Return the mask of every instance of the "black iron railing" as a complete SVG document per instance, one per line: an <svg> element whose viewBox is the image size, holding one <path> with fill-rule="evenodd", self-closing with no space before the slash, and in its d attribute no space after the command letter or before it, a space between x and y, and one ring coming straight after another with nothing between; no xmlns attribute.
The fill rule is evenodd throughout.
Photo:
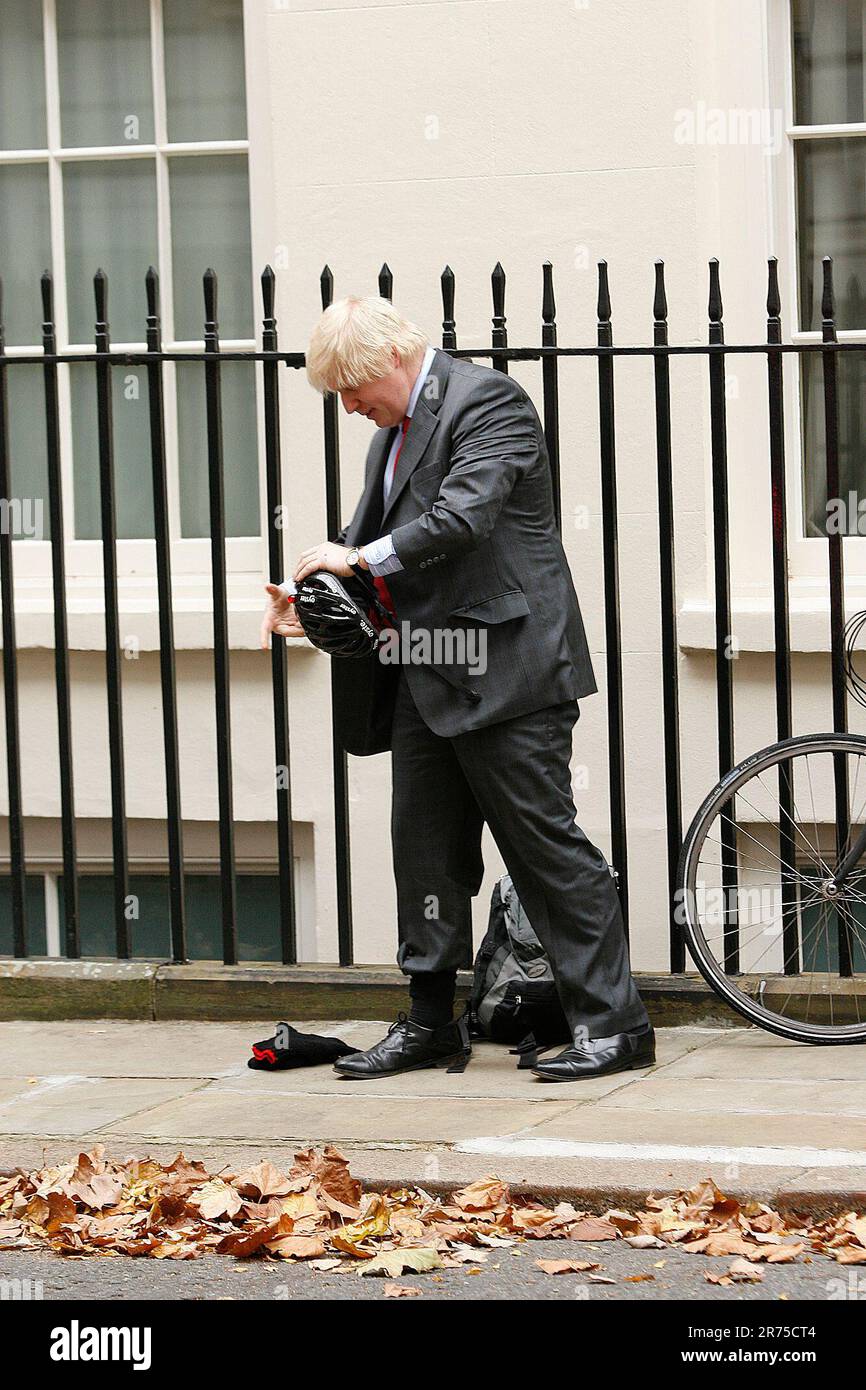
<svg viewBox="0 0 866 1390"><path fill-rule="evenodd" d="M63 945L70 959L81 953L61 470L58 370L61 363L93 362L96 374L116 951L119 960L132 954L125 905L129 883L116 533L111 372L116 367L144 365L148 384L164 749L171 947L175 961L187 959L182 825L163 391L164 364L172 360L203 364L206 405L223 958L227 964L238 962L231 744L230 676L220 367L229 360L262 363L269 569L274 581L284 576L279 368L303 368L304 353L279 351L274 313L275 275L269 266L262 272L263 320L262 350L222 351L218 338L216 273L204 273L204 352L162 350L157 276L152 266L146 274L146 351L112 350L109 333L107 276L95 274L95 351L82 354L57 352L50 274L42 276L43 356L6 353L0 288L0 497L11 497L7 368L26 363L43 371L52 570L63 880ZM838 353L865 350L866 345L836 341L831 263L824 259L823 342L783 344L776 260L769 260L766 343L725 344L718 262L710 261L707 343L670 345L663 262L656 262L652 345L615 346L606 263L599 264L597 343L583 348L558 345L552 265L543 266L540 346L509 347L505 311L506 276L500 264L493 270L491 346L460 349L454 312L455 279L448 266L441 276L443 349L457 356L485 359L504 373L515 360L540 362L542 413L558 520L561 524L558 363L566 357L591 357L597 363L605 618L611 857L628 923L629 882L619 578L615 379L618 358L653 358L659 539L664 778L668 877L670 970L683 971L686 957L673 894L682 830L674 491L671 431L671 360L681 355L706 358L710 406L718 767L723 776L735 762L725 377L727 359L738 354L767 356L768 484L771 495L777 737L791 736L791 655L789 630L783 361L786 354L819 353L823 365L827 496L839 496L839 437L836 374ZM14 956L28 955L25 879L27 861L22 800L12 537L8 526L0 530L0 570ZM283 962L296 963L288 680L285 642L276 637L271 651L276 768L276 817L280 896L280 948ZM354 963L347 757L333 740L335 874L340 964ZM843 539L838 532L827 534L834 729L846 729ZM329 536L340 531L340 448L337 399L329 397L323 407L326 518ZM735 826L722 850L725 887L736 888ZM726 968L736 969L738 941L735 920L729 926ZM321 276L322 307L333 301L333 277L327 266ZM392 272L384 265L379 276L379 293L392 298Z"/></svg>

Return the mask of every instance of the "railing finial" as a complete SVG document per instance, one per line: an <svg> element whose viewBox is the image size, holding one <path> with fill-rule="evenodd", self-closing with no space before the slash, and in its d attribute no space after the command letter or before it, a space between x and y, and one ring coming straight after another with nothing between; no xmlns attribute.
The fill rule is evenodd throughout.
<svg viewBox="0 0 866 1390"><path fill-rule="evenodd" d="M323 310L329 307L333 301L334 285L334 277L332 271L326 262L320 276L320 289L322 306Z"/></svg>
<svg viewBox="0 0 866 1390"><path fill-rule="evenodd" d="M668 307L666 294L665 273L665 264L663 259L657 258L654 266L655 278L655 283L653 307L653 313L656 326L666 323L668 315Z"/></svg>
<svg viewBox="0 0 866 1390"><path fill-rule="evenodd" d="M158 288L159 280L158 273L154 266L150 264L145 276L146 298L148 314L151 317L156 317L158 310Z"/></svg>
<svg viewBox="0 0 866 1390"><path fill-rule="evenodd" d="M270 264L266 264L261 276L262 293L264 317L270 319L274 317L275 295L275 273Z"/></svg>
<svg viewBox="0 0 866 1390"><path fill-rule="evenodd" d="M714 257L709 260L709 282L708 315L711 325L721 325L723 317L723 306L720 282L720 266L718 258Z"/></svg>
<svg viewBox="0 0 866 1390"><path fill-rule="evenodd" d="M609 287L608 262L603 259L598 262L598 281L597 316L599 324L610 324L612 311Z"/></svg>
<svg viewBox="0 0 866 1390"><path fill-rule="evenodd" d="M215 325L217 317L217 308L218 286L216 271L210 267L204 272L203 283L206 322Z"/></svg>
<svg viewBox="0 0 866 1390"><path fill-rule="evenodd" d="M768 260L768 285L766 306L768 317L772 319L780 319L781 309L781 301L778 274L778 258L772 255Z"/></svg>
<svg viewBox="0 0 866 1390"><path fill-rule="evenodd" d="M835 324L835 302L833 272L833 257L827 254L822 260L823 283L822 290L822 301L821 306L824 325Z"/></svg>
<svg viewBox="0 0 866 1390"><path fill-rule="evenodd" d="M454 316L455 300L455 279L454 272L447 263L440 277L441 292L443 309L442 334L442 348L453 349L457 347L456 328L456 321Z"/></svg>
<svg viewBox="0 0 866 1390"><path fill-rule="evenodd" d="M542 318L543 325L555 327L556 309L553 276L553 265L551 261L545 260L542 267L543 275Z"/></svg>

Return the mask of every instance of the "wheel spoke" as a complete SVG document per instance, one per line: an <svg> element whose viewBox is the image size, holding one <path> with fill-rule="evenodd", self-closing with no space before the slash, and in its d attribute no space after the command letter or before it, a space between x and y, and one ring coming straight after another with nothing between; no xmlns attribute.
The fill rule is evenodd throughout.
<svg viewBox="0 0 866 1390"><path fill-rule="evenodd" d="M701 970L727 1000L753 1020L791 1037L814 1042L822 1038L866 1041L866 989L862 1002L858 991L866 985L866 852L832 896L833 865L839 865L861 833L866 819L866 741L857 735L825 735L767 749L725 780L697 819L684 848L687 936ZM829 854L822 852L822 835L836 826L836 788L844 771L847 798ZM838 952L847 941L852 959L842 961L846 979L841 980ZM732 835L737 859L728 865ZM769 785L769 773L777 773L775 792ZM728 869L737 877L728 882Z"/></svg>

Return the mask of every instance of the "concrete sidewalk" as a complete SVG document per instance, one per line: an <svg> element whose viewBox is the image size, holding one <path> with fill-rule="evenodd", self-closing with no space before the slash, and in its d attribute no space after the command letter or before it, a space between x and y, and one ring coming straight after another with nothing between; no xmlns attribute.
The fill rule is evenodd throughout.
<svg viewBox="0 0 866 1390"><path fill-rule="evenodd" d="M579 1194L588 1206L640 1200L648 1192L684 1187L710 1174L723 1190L820 1210L866 1206L866 1050L856 1047L804 1048L750 1029L672 1028L658 1031L658 1064L648 1072L630 1072L596 1081L552 1086L518 1070L506 1048L477 1043L465 1074L451 1076L438 1069L371 1083L342 1081L327 1067L268 1074L248 1070L249 1043L270 1031L259 1021L248 1024L88 1021L77 1022L0 1022L0 1167L37 1166L101 1142L111 1154L171 1157L179 1150L212 1166L235 1166L264 1155L281 1164L299 1147L334 1142L350 1157L353 1171L366 1182L452 1186L489 1172L540 1193ZM365 1047L382 1035L385 1024L325 1020L303 1026Z"/></svg>

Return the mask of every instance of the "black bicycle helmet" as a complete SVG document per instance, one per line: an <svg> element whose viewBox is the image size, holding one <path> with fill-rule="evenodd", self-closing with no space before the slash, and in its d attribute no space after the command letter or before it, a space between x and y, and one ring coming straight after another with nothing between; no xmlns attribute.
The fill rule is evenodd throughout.
<svg viewBox="0 0 866 1390"><path fill-rule="evenodd" d="M358 658L370 655L378 645L378 633L374 624L340 579L327 571L317 571L309 575L298 584L295 605L298 617L310 642L332 656Z"/></svg>

